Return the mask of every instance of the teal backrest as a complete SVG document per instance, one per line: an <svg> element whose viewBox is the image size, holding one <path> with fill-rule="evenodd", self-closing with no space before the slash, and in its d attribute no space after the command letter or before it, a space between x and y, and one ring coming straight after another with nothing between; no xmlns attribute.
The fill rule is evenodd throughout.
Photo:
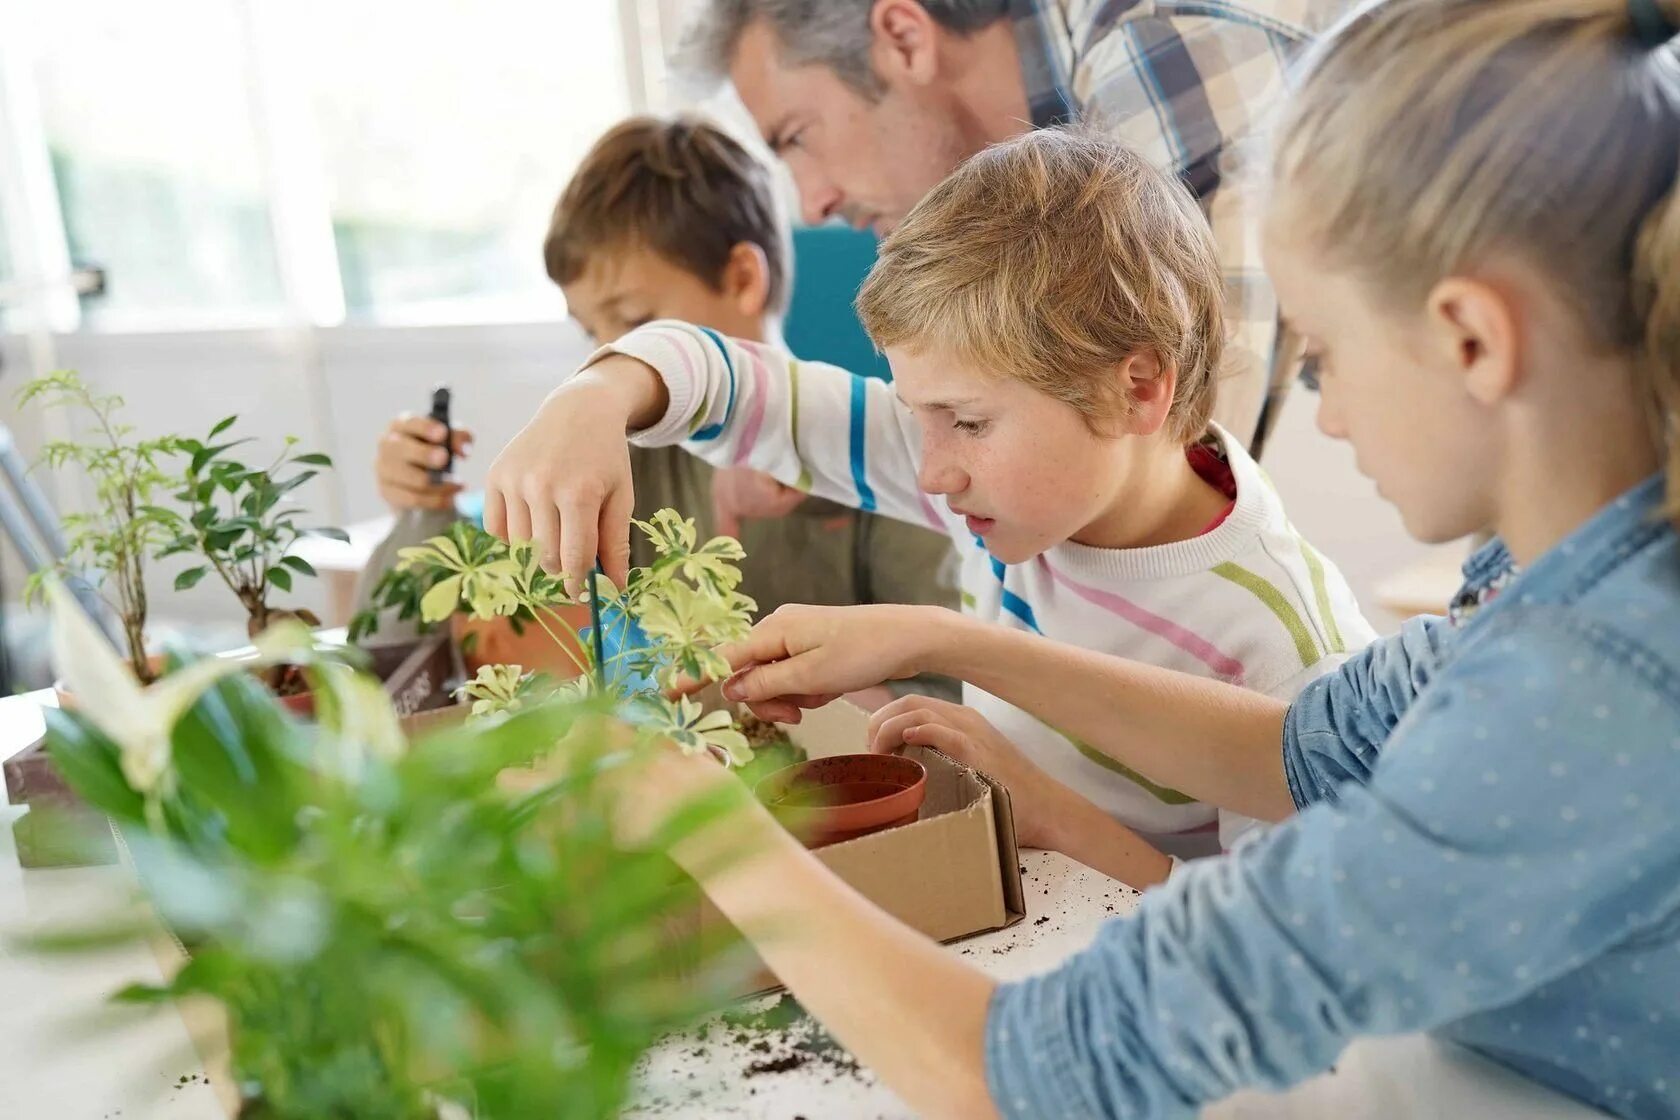
<svg viewBox="0 0 1680 1120"><path fill-rule="evenodd" d="M891 374L886 359L877 353L858 320L852 303L876 257L876 239L872 234L837 225L796 228L793 235L795 281L783 331L791 352L803 359L823 361L862 374L890 380Z"/></svg>

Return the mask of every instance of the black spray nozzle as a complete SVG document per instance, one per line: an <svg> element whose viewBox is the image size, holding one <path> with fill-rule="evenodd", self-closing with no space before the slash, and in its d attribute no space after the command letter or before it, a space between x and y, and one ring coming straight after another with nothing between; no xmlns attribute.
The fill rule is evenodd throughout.
<svg viewBox="0 0 1680 1120"><path fill-rule="evenodd" d="M439 386L433 392L430 413L430 417L444 425L444 433L441 445L445 451L447 457L444 466L429 471L432 482L440 482L452 471L453 464L452 428L450 415L451 391L447 386Z"/></svg>

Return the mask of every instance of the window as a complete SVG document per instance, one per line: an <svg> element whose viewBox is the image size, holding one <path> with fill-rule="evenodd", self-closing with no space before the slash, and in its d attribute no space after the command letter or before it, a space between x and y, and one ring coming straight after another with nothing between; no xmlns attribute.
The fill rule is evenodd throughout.
<svg viewBox="0 0 1680 1120"><path fill-rule="evenodd" d="M23 99L30 128L17 143L35 168L24 203L11 231L50 230L49 255L106 269L107 293L81 303L82 327L158 331L270 323L283 317L330 327L345 318L385 323L504 321L559 318L564 306L543 274L540 245L555 197L591 142L633 104L623 34L636 31L637 0L201 0L56 0L22 5L0 61L0 100Z"/></svg>
<svg viewBox="0 0 1680 1120"><path fill-rule="evenodd" d="M397 7L375 0L300 0L287 6L290 37L309 46L304 78L324 164L332 226L347 310L352 317L384 319L555 318L563 307L543 272L540 247L552 205L569 174L599 133L630 111L617 4L518 0L415 0Z"/></svg>
<svg viewBox="0 0 1680 1120"><path fill-rule="evenodd" d="M87 325L142 322L149 326L271 315L280 310L282 293L251 108L246 40L232 0L58 0L23 7L33 18L33 77L72 260L105 266L109 277L109 292L83 306Z"/></svg>

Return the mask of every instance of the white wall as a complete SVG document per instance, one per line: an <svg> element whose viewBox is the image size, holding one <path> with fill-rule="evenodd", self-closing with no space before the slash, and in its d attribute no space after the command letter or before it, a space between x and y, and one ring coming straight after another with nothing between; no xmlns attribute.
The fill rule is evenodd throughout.
<svg viewBox="0 0 1680 1120"><path fill-rule="evenodd" d="M568 322L542 324L457 327L220 331L191 334L75 334L54 339L58 367L77 369L96 390L123 395L127 420L142 434L176 433L200 436L230 412L241 415L234 432L257 437L251 459L272 454L286 434L300 437L299 450L322 450L333 456L338 468L294 492L297 503L311 512L311 524L349 523L383 513L371 469L376 439L389 419L402 410L425 412L433 386L447 383L455 393L454 419L479 437L476 453L458 472L470 486L480 483L489 462L557 381L577 366L588 350L582 334ZM173 577L188 561L155 564L149 583L156 603L154 617L164 625L236 624L242 612L221 586L208 578L186 594L172 591ZM22 341L14 336L0 336L0 421L11 427L25 456L33 459L50 432L38 409L19 415L16 392L30 375ZM88 495L38 475L61 510L83 508ZM326 598L314 583L302 579L286 602L322 611ZM9 543L0 573L8 599L21 588L21 568Z"/></svg>
<svg viewBox="0 0 1680 1120"><path fill-rule="evenodd" d="M1401 620L1378 607L1376 584L1429 555L1432 550L1409 537L1396 510L1376 493L1375 485L1358 473L1351 446L1325 436L1315 424L1317 397L1299 387L1291 393L1263 455L1263 465L1278 486L1295 527L1343 572L1373 625L1382 633L1392 632Z"/></svg>
<svg viewBox="0 0 1680 1120"><path fill-rule="evenodd" d="M433 385L447 382L455 392L455 419L478 435L476 454L459 469L468 485L479 484L489 463L557 381L575 368L588 349L580 332L568 322L541 324L411 328L342 328L318 331L223 331L184 335L77 334L55 339L60 366L78 369L94 385L127 398L130 419L140 431L201 434L228 412L241 414L240 432L257 436L266 450L287 434L299 435L305 447L332 453L339 470L298 491L298 499L324 523L361 520L383 512L371 473L374 444L385 423L400 410L424 411ZM1264 459L1300 531L1343 570L1377 628L1390 631L1397 621L1375 606L1375 585L1428 551L1407 537L1396 514L1355 470L1351 449L1322 435L1313 423L1314 397L1296 390L1286 406ZM207 580L185 595L172 592L175 565L159 566L153 578L160 622L194 625L237 622L240 612L217 584ZM25 454L32 457L44 437L39 414L19 417L12 400L28 374L21 339L0 335L0 421L11 425ZM6 546L3 579L8 598L21 587L16 558ZM289 601L321 610L325 597L305 580Z"/></svg>

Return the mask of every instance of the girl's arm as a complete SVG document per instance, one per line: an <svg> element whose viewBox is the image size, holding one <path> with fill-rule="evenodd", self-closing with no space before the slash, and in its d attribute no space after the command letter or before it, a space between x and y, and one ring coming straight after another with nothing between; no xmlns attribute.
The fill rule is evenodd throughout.
<svg viewBox="0 0 1680 1120"><path fill-rule="evenodd" d="M617 830L622 840L639 846L650 841L675 809L700 797L728 802L732 810L706 830L673 846L671 856L696 879L716 907L754 946L762 959L808 1012L922 1116L969 1120L997 1116L986 1085L984 1029L996 981L871 904L811 855L780 826L735 777L705 757L684 756L671 749L624 775ZM515 783L533 786L549 779L528 770L513 772Z"/></svg>

